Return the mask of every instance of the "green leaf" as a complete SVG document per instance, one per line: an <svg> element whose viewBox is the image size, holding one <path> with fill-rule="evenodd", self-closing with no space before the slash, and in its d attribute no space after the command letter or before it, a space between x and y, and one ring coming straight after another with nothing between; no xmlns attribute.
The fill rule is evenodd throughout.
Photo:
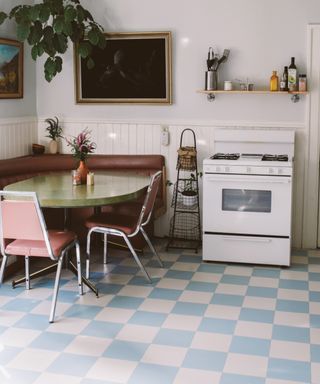
<svg viewBox="0 0 320 384"><path fill-rule="evenodd" d="M30 45L34 45L38 43L42 37L42 24L38 21L36 21L32 27L31 25L30 32L30 33L28 37L28 42Z"/></svg>
<svg viewBox="0 0 320 384"><path fill-rule="evenodd" d="M72 34L69 35L72 41L74 42L78 42L83 38L84 32L84 27L77 23L78 22L73 21L71 22L72 28Z"/></svg>
<svg viewBox="0 0 320 384"><path fill-rule="evenodd" d="M90 70L94 68L95 67L95 63L93 59L92 59L90 56L87 60L86 64L88 69Z"/></svg>
<svg viewBox="0 0 320 384"><path fill-rule="evenodd" d="M44 40L49 44L51 43L53 38L54 34L53 28L51 26L47 25L44 29L43 32Z"/></svg>
<svg viewBox="0 0 320 384"><path fill-rule="evenodd" d="M56 65L56 69L59 74L62 70L62 67L63 61L61 57L60 56L56 56L55 61Z"/></svg>
<svg viewBox="0 0 320 384"><path fill-rule="evenodd" d="M88 56L91 52L92 49L89 43L84 41L83 41L79 43L78 48L78 52L81 57L84 58L88 57Z"/></svg>
<svg viewBox="0 0 320 384"><path fill-rule="evenodd" d="M88 39L92 45L97 45L99 42L99 34L96 29L92 28L94 29L91 29L88 33L87 38L88 36Z"/></svg>
<svg viewBox="0 0 320 384"><path fill-rule="evenodd" d="M13 18L14 17L16 12L21 8L22 8L22 5L17 5L19 6L16 6L11 10L9 14L9 18Z"/></svg>
<svg viewBox="0 0 320 384"><path fill-rule="evenodd" d="M55 73L56 71L56 64L54 60L50 57L48 57L44 65L45 71L51 74Z"/></svg>
<svg viewBox="0 0 320 384"><path fill-rule="evenodd" d="M77 9L77 18L80 23L82 23L84 21L85 17L85 13L83 7L80 5L78 5L76 9Z"/></svg>
<svg viewBox="0 0 320 384"><path fill-rule="evenodd" d="M0 12L0 25L6 20L7 16L8 15L4 12Z"/></svg>
<svg viewBox="0 0 320 384"><path fill-rule="evenodd" d="M46 52L49 56L53 57L56 53L56 50L52 42L53 41L48 42L44 40L41 41L43 42L41 42L45 53Z"/></svg>
<svg viewBox="0 0 320 384"><path fill-rule="evenodd" d="M53 24L53 28L56 33L62 33L62 32L64 28L64 17L62 16L58 16L54 19Z"/></svg>
<svg viewBox="0 0 320 384"><path fill-rule="evenodd" d="M26 22L22 22L22 23L17 25L17 37L19 41L25 41L28 36L30 32L30 24Z"/></svg>
<svg viewBox="0 0 320 384"><path fill-rule="evenodd" d="M51 82L52 78L53 80L54 75L46 71L44 71L45 75L45 78L47 82Z"/></svg>
<svg viewBox="0 0 320 384"><path fill-rule="evenodd" d="M38 56L38 46L36 45L34 45L31 50L31 55L33 60L36 61L36 60Z"/></svg>
<svg viewBox="0 0 320 384"><path fill-rule="evenodd" d="M70 6L67 6L64 13L64 17L66 22L70 22L76 18L77 14L77 12L73 6L69 5Z"/></svg>
<svg viewBox="0 0 320 384"><path fill-rule="evenodd" d="M35 21L37 20L39 16L40 10L39 6L35 5L36 6L32 6L29 10L29 17L31 21Z"/></svg>
<svg viewBox="0 0 320 384"><path fill-rule="evenodd" d="M71 36L73 32L72 26L70 22L65 22L63 28L63 33L67 36Z"/></svg>
<svg viewBox="0 0 320 384"><path fill-rule="evenodd" d="M38 55L39 57L42 56L45 51L44 50L43 43L41 42L37 45Z"/></svg>
<svg viewBox="0 0 320 384"><path fill-rule="evenodd" d="M67 38L63 35L59 34L55 34L53 40L53 44L57 52L61 53L65 53L68 47L68 42Z"/></svg>
<svg viewBox="0 0 320 384"><path fill-rule="evenodd" d="M99 37L99 41L98 46L100 49L104 49L106 46L106 39L104 34L102 32Z"/></svg>
<svg viewBox="0 0 320 384"><path fill-rule="evenodd" d="M39 18L42 23L46 22L49 19L50 15L50 11L49 7L45 4L39 4L39 6L41 6L39 14Z"/></svg>

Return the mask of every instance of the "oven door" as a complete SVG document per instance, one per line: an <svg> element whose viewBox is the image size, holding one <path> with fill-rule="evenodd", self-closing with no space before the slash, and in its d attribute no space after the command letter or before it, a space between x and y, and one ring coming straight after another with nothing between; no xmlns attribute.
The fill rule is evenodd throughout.
<svg viewBox="0 0 320 384"><path fill-rule="evenodd" d="M269 236L272 237L289 237L291 229L291 177L246 175L232 175L210 174L206 173L204 176L203 199L203 229L205 233L244 234Z"/></svg>

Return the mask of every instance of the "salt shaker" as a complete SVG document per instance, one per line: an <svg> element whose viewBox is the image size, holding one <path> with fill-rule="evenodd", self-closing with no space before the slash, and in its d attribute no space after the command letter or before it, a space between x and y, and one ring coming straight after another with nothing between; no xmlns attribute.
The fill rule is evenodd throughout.
<svg viewBox="0 0 320 384"><path fill-rule="evenodd" d="M89 172L87 175L87 185L94 185L94 174L93 172Z"/></svg>

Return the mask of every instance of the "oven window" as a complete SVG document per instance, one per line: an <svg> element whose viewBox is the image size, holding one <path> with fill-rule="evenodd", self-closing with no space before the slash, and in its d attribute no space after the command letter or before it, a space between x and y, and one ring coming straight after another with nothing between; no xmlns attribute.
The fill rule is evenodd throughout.
<svg viewBox="0 0 320 384"><path fill-rule="evenodd" d="M271 212L271 191L261 190L232 189L222 189L222 211L232 211L255 212L262 212L267 213Z"/></svg>

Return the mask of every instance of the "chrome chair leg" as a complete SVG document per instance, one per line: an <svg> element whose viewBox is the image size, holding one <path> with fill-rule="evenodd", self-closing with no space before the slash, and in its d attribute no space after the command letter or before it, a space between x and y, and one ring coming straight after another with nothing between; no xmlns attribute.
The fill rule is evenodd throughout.
<svg viewBox="0 0 320 384"><path fill-rule="evenodd" d="M7 262L8 258L8 256L4 255L2 260L0 272L0 284L4 283L3 282L4 272Z"/></svg>
<svg viewBox="0 0 320 384"><path fill-rule="evenodd" d="M55 281L51 309L49 320L50 323L53 323L54 321L55 312L57 300L58 293L60 280L61 272L62 267L63 259L64 254L62 254L58 261L58 263Z"/></svg>
<svg viewBox="0 0 320 384"><path fill-rule="evenodd" d="M104 237L103 240L104 244L103 253L103 263L106 264L107 264L107 250L108 252L107 247L107 233L104 233Z"/></svg>
<svg viewBox="0 0 320 384"><path fill-rule="evenodd" d="M93 231L91 230L89 230L87 236L86 254L86 278L89 279L90 273L90 255L91 239L91 235Z"/></svg>
<svg viewBox="0 0 320 384"><path fill-rule="evenodd" d="M164 267L163 263L160 257L156 251L146 232L145 231L142 226L140 228L141 232L145 239L148 245L153 253L157 259L159 263L162 268Z"/></svg>
<svg viewBox="0 0 320 384"><path fill-rule="evenodd" d="M134 258L136 262L140 268L145 277L148 281L150 283L152 283L152 281L149 275L144 267L135 251L126 235L123 234L122 236L124 239Z"/></svg>
<svg viewBox="0 0 320 384"><path fill-rule="evenodd" d="M26 289L29 290L30 290L30 279L29 262L29 257L27 256L25 256L25 271L26 285Z"/></svg>
<svg viewBox="0 0 320 384"><path fill-rule="evenodd" d="M75 243L76 250L76 254L77 270L78 283L79 291L79 295L83 295L83 287L82 280L81 267L80 250L80 246L78 242Z"/></svg>

